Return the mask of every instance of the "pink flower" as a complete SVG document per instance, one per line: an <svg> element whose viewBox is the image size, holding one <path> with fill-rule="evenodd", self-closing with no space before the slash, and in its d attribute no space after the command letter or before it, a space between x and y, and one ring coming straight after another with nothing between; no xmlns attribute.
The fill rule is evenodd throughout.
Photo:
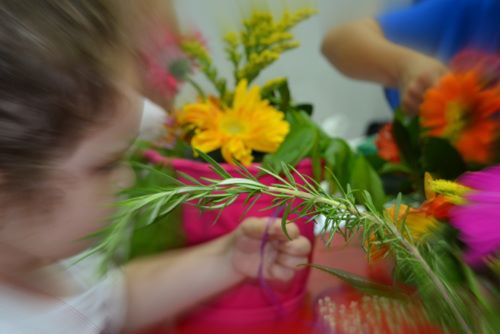
<svg viewBox="0 0 500 334"><path fill-rule="evenodd" d="M500 249L500 166L494 166L478 172L471 172L466 174L459 179L459 183L474 189L465 196L467 202L463 205L454 207L451 211L451 224L460 231L460 236L462 240L466 245L465 259L469 263L473 265L481 264L484 257L493 254Z"/></svg>
<svg viewBox="0 0 500 334"><path fill-rule="evenodd" d="M188 36L177 36L167 30L165 31L159 31L157 35L150 44L145 47L141 53L145 68L146 76L146 84L149 88L165 97L170 99L176 96L182 83L192 72L195 67L195 63L186 55L182 49L182 42L189 39L194 39L202 41L201 35L197 34L192 37Z"/></svg>

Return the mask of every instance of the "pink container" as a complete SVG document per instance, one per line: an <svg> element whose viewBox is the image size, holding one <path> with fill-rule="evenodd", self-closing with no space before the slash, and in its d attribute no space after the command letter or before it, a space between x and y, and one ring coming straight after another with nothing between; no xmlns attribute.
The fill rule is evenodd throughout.
<svg viewBox="0 0 500 334"><path fill-rule="evenodd" d="M276 319L282 316L291 314L300 308L305 295L309 269L299 270L291 282L271 285L274 301L270 301L257 280L250 280L226 292L210 302L201 306L196 310L187 316L190 321L203 322L236 324L249 323L259 323ZM214 223L219 212L215 211L201 211L192 205L184 204L182 213L183 225L188 245L195 245L218 237L233 231L241 222L241 218L246 208L244 201L246 196L242 195L236 202L224 209L216 223ZM219 178L210 168L209 164L190 160L174 159L171 162L175 170L185 173L197 179L202 177ZM271 205L273 199L269 196L262 196L247 214L246 217L271 217L276 215L276 209L263 210ZM302 234L314 243L314 228L313 223L305 223L305 219L301 219L297 223ZM311 176L313 172L311 160L304 160L295 167L301 174ZM227 164L221 164L225 170L235 177L241 177L234 166ZM279 182L274 177L264 176L259 179L264 184L269 185ZM253 175L257 175L259 166L255 164L248 168ZM301 184L304 182L299 178L294 176L297 183ZM295 205L299 205L300 201L296 200ZM295 218L292 214L290 218Z"/></svg>

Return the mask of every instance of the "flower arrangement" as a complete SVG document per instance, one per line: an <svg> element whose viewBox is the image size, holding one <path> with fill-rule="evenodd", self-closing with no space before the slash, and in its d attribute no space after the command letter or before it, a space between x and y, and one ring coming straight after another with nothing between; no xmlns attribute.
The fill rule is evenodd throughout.
<svg viewBox="0 0 500 334"><path fill-rule="evenodd" d="M293 12L285 11L278 19L268 11L254 11L243 22L240 30L227 33L224 39L224 48L228 63L232 69L232 78L221 77L206 44L201 37L184 39L181 44L184 54L204 76L211 90L205 88L190 74L184 79L193 86L198 96L195 102L185 104L172 114L167 125L167 137L161 142L147 143L146 160L155 164L159 162L164 165L169 158L179 158L196 159L196 151L206 153L220 163L249 166L253 163L262 163L265 168L279 173L283 163L295 166L307 157L312 160L315 180L326 177L333 188L337 184L321 170L325 165L333 171L342 185L353 184L369 190L373 195L378 206L383 204L385 197L379 177L362 154L353 151L342 138L329 138L312 120L313 105L305 103L296 103L290 91L286 77L273 78L260 86L254 83L261 73L281 58L283 54L300 46L292 32L293 28L316 13L315 9L305 8ZM161 156L168 159L149 159Z"/></svg>
<svg viewBox="0 0 500 334"><path fill-rule="evenodd" d="M325 216L324 232L329 242L337 232L349 240L356 233L361 233L363 246L372 262L384 257L394 258L394 285L381 285L336 269L312 266L347 281L360 290L376 296L366 302L368 308L391 307L396 322L405 315L416 314L420 321L398 324L412 333L424 327L457 333L496 333L500 328L497 315L500 310L500 258L500 232L495 214L500 206L500 173L495 148L498 143L500 99L499 81L488 70L495 62L490 58L477 63L462 55L451 73L427 93L420 117L408 118L398 112L392 125L384 128L377 141L384 162L377 171L406 176L411 185L410 194L398 194L387 200L375 170L367 159L351 150L343 140L325 136L309 118L310 106L293 104L285 79L273 80L261 87L251 84L260 72L279 57L280 52L297 46L287 30L311 13L289 14L276 23L268 13L257 13L245 22L242 32L226 36L226 50L234 69L235 89L228 89L227 80L220 78L206 49L200 42L184 42L183 49L214 86L217 96L209 96L195 83L199 93L199 100L180 109L172 122L179 134L174 147L168 148L147 144L146 157L154 164L148 168L157 181L138 194L133 194L122 204L120 213L99 247L110 255L130 226L130 217L146 217L144 224L148 225L167 215L182 203L191 203L203 209L226 209L244 194L248 203L262 195L273 198L272 206L283 208L283 229L290 215L310 219L320 215ZM169 162L169 157L185 153L187 149L208 163L215 177L196 179L188 176L185 180L169 178L161 167ZM314 179L299 174L294 167L305 156L325 163L316 165L333 186L326 190ZM338 315L334 306L328 302L321 305L326 325L339 329L339 323L332 323L332 315ZM389 317L381 322L366 319L368 328L391 326ZM240 172L235 175L229 173L220 165L224 160ZM354 308L345 326L362 319ZM273 184L261 182L261 175L273 177ZM254 167L260 171L257 176L247 171ZM251 165L256 161L263 161L260 166Z"/></svg>
<svg viewBox="0 0 500 334"><path fill-rule="evenodd" d="M405 120L400 113L382 141L389 142L399 148L400 168L394 158L385 171L406 173L412 177L417 191L421 191L421 196L405 196L398 194L383 206L378 206L372 192L349 179L346 187L336 176L331 176L339 193L326 190L312 178L301 176L301 184L293 174L296 170L283 163L280 174L262 166L257 167L262 174L272 177L275 181L271 184L263 183L258 176L250 174L238 156L230 155L237 163L240 172L237 177L228 173L210 156L199 149L198 154L209 164L216 177L201 180L191 179L187 182L175 180L165 187L157 183L139 196L131 196L122 206L121 215L112 226L100 249L108 250L129 227L127 218L141 215L153 220L174 210L179 204L189 202L205 209L219 210L228 207L241 195L248 195L247 204L262 195L273 197L273 205L283 208L283 229L290 215L310 218L322 214L325 218L324 232L328 243L338 233L349 241L352 235L361 232L362 244L372 262L386 256L394 259L394 285L383 285L336 269L315 265L311 265L346 281L356 288L372 296L362 306L369 310L362 315L376 314L380 308L390 307L392 314L380 319L363 319L356 307L344 309L345 323L332 321L332 315L338 316L336 305L324 301L319 307L327 328L335 329L360 325L353 328L395 328L404 332L414 333L423 328L436 332L473 333L497 333L500 327L497 315L500 310L500 257L500 232L496 216L500 203L499 189L500 171L492 159L488 167L476 160L463 158L469 151L460 149L460 141L467 126L463 126L451 137L447 131L433 133L430 121L425 128L418 118ZM462 93L439 95L435 110L446 112L462 112L455 101L478 101L467 90ZM342 145L342 141L333 141L326 159L336 158L336 164L331 164L334 174L341 156L334 148ZM451 129L458 118L440 117ZM419 321L399 322L408 314L417 315ZM432 157L446 159L446 164L428 164ZM475 91L478 96L495 87L490 84ZM235 95L249 92L245 85L241 85ZM441 89L450 80L448 75L435 89ZM454 87L460 87L469 74L464 74ZM411 150L424 144L418 155L411 155ZM184 115L193 117L192 124L199 120L185 108ZM437 96L431 91L428 95L427 103ZM430 173L422 173L424 167L432 167ZM495 117L486 119L487 124L495 123ZM234 108L236 98L226 105ZM154 172L167 178L161 170ZM484 108L481 103L471 105ZM394 157L394 146L389 156ZM470 123L473 130L478 124ZM302 205L294 205L299 199Z"/></svg>
<svg viewBox="0 0 500 334"><path fill-rule="evenodd" d="M268 12L256 12L243 22L243 31L228 33L224 39L226 55L233 67L234 88L230 89L227 78L221 78L205 45L196 39L186 39L182 44L183 53L192 60L213 86L217 94L209 96L192 77L187 81L195 87L198 94L198 101L184 105L173 115L169 130L177 130L179 140L191 147L194 152L198 150L205 153L218 153L217 159L232 164L240 163L246 166L257 160L262 160L266 154L276 153L285 141L295 137L290 133L295 130L287 113L306 109L313 110L310 106L297 106L292 104L288 86L285 78L272 79L262 87L251 84L263 70L279 59L283 53L299 46L290 30L298 24L313 15L316 11L309 9L305 9L292 13L286 12L278 21ZM167 155L177 155L177 152L161 152ZM306 152L298 161L310 152Z"/></svg>

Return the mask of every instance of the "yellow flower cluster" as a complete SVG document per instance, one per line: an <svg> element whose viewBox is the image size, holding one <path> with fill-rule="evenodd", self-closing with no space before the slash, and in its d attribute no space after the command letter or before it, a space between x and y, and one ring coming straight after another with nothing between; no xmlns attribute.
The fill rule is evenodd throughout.
<svg viewBox="0 0 500 334"><path fill-rule="evenodd" d="M278 28L281 30L288 30L292 28L301 22L316 14L317 10L309 8L304 8L292 14L288 13L290 12L285 12L280 23L278 24Z"/></svg>
<svg viewBox="0 0 500 334"><path fill-rule="evenodd" d="M276 22L270 12L256 12L248 19L244 21L244 30L238 34L233 32L226 35L226 51L235 66L235 78L238 82L244 78L250 82L258 76L261 71L279 59L282 53L300 46L299 42L295 40L293 34L289 32L294 26L316 13L314 9L303 9L293 13L285 12L281 19ZM243 55L247 61L245 65L239 68ZM242 55L239 51L240 43L244 51Z"/></svg>

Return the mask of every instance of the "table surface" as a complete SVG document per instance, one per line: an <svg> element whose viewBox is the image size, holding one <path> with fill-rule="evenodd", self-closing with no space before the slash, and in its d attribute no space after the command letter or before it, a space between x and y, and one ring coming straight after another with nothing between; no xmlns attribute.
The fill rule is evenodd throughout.
<svg viewBox="0 0 500 334"><path fill-rule="evenodd" d="M319 322L315 313L316 305L319 298L332 295L338 303L348 303L352 300L359 299L360 295L353 289L338 279L319 270L313 269L310 276L305 301L298 313L293 316L268 324L231 326L215 325L207 326L194 323L183 322L175 324L162 324L139 334L208 334L212 333L223 334L278 334L282 333L293 334L320 334L326 332L321 330ZM359 243L354 241L347 245L340 237L334 239L333 245L328 248L322 240L317 240L313 255L313 263L335 268L385 282L390 281L389 270L387 263L379 263L375 265L369 265L366 256Z"/></svg>

